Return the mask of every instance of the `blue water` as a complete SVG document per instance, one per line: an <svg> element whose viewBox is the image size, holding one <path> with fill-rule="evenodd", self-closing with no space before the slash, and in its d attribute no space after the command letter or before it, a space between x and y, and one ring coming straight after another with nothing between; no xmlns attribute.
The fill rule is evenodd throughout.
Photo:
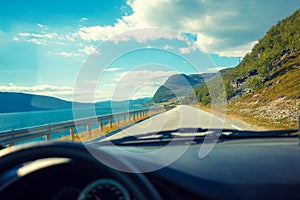
<svg viewBox="0 0 300 200"><path fill-rule="evenodd" d="M41 111L28 112L6 113L0 113L0 133L7 130L18 129L36 126L47 124L55 123L65 121L74 120L73 113L72 109L67 109L63 110L59 110ZM75 112L78 114L79 113L80 117L85 117L99 115L111 114L112 112L110 107L99 107L92 111L93 112L82 110L80 112ZM142 105L131 105L129 110L136 110L143 109ZM113 109L114 113L119 112L126 112L127 110L121 107L119 108ZM78 115L76 115L76 119L79 119Z"/></svg>

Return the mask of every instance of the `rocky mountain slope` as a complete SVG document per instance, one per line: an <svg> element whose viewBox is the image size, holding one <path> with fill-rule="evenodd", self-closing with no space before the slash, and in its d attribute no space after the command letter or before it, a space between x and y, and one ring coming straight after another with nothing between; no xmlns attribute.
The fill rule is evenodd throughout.
<svg viewBox="0 0 300 200"><path fill-rule="evenodd" d="M152 99L151 102L154 103L159 103L166 102L177 101L184 97L192 91L195 86L201 84L205 83L205 80L207 80L214 76L214 73L207 73L205 74L193 74L189 75L181 74L176 74L169 77L163 85L159 87Z"/></svg>

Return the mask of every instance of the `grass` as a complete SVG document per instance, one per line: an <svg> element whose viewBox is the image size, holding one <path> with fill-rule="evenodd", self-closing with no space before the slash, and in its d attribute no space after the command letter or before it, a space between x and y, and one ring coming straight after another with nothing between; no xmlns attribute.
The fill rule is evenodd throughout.
<svg viewBox="0 0 300 200"><path fill-rule="evenodd" d="M281 76L275 78L270 81L266 82L263 88L250 94L233 101L228 104L229 111L227 112L237 114L242 117L253 123L258 123L261 125L274 129L283 129L298 128L297 120L294 116L293 119L289 118L282 118L278 120L274 120L266 118L259 117L258 113L257 111L261 108L268 106L271 110L273 107L275 112L271 115L278 115L279 112L285 110L293 112L298 112L297 109L299 108L300 100L300 66L294 66L292 70L288 72ZM255 94L257 97L253 98Z"/></svg>
<svg viewBox="0 0 300 200"><path fill-rule="evenodd" d="M252 118L254 117L249 117L241 114L235 111L233 111L227 108L224 111L224 108L220 109L221 110L211 108L210 105L206 105L206 106L200 104L198 105L193 105L193 106L210 113L220 116L228 118L233 121L240 121L241 123L245 122L251 126L251 129L258 130L270 130L275 128L270 126L269 125L269 124L261 121L257 123L257 119Z"/></svg>
<svg viewBox="0 0 300 200"><path fill-rule="evenodd" d="M257 118L253 117L250 113L251 113L250 109L247 108L247 105L243 105L237 106L233 108L229 105L228 104L225 112L222 108L222 110L212 109L209 105L205 106L200 104L198 105L190 105L195 107L218 116L226 116L226 118L231 120L234 121L240 121L241 123L246 122L249 126L250 129L255 130L273 130L292 129L296 129L297 127L296 125L291 127L286 125L286 121L285 120L281 120L278 124L273 124L269 122L271 121L267 119ZM249 113L245 112L241 112L241 110L246 110L244 109L249 109Z"/></svg>

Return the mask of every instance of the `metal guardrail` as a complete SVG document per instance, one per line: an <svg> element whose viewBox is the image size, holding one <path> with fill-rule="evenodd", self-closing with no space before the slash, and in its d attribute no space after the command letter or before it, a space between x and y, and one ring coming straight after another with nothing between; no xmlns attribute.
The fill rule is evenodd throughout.
<svg viewBox="0 0 300 200"><path fill-rule="evenodd" d="M128 112L112 114L91 117L74 120L67 121L51 124L47 124L39 126L33 127L24 128L15 130L11 130L0 132L0 144L3 146L7 145L13 147L14 143L39 137L46 136L46 141L51 140L50 135L64 131L69 130L70 134L70 138L73 142L75 139L75 133L74 129L78 127L85 126L88 133L89 137L91 137L91 130L92 132L91 125L94 124L99 123L99 128L102 133L103 131L103 122L108 121L111 129L114 123L120 124L120 121L126 122L126 120L129 122L134 122L138 117L139 119L151 116L155 114L169 110L176 106L170 106L170 107L150 109L137 110Z"/></svg>

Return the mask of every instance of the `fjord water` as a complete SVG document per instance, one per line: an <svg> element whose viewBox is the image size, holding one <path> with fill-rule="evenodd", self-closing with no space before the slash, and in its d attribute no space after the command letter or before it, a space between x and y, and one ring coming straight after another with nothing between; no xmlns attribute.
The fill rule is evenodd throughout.
<svg viewBox="0 0 300 200"><path fill-rule="evenodd" d="M7 131L5 130L19 129L23 128L36 126L72 120L74 119L72 109L65 109L63 110L55 110L39 111L27 112L5 113L0 113L0 132ZM97 115L111 114L112 110L110 106L102 106L96 108L93 112ZM113 112L127 112L128 108L121 106L116 108L114 106ZM143 106L139 105L130 105L128 110L134 110L143 109ZM91 116L90 113L92 112L85 112L81 112L81 117L86 117Z"/></svg>

